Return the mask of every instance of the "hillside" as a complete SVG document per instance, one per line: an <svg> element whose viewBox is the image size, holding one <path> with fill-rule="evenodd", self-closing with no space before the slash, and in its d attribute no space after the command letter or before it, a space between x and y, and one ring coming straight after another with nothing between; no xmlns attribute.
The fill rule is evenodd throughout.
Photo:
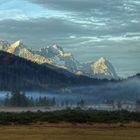
<svg viewBox="0 0 140 140"><path fill-rule="evenodd" d="M136 94L135 88L139 89L140 77L140 75L138 74L132 77L122 80L101 80L85 77L87 76L82 76L74 74L70 72L65 69L59 68L53 65L49 64L44 64L46 65L36 63L28 60L3 51L0 51L0 90L18 90L35 90L39 89L43 90L50 89L72 87L77 87L77 88L73 90L79 91L87 93L88 92L96 93L100 92L115 93L121 91L120 94L126 93L134 91ZM91 86L89 90L87 86ZM81 91L81 87L82 87L83 90ZM105 90L102 89L107 89Z"/></svg>
<svg viewBox="0 0 140 140"><path fill-rule="evenodd" d="M95 60L91 62L85 62L84 60L84 63L78 61L72 53L68 51L68 52L63 49L63 48L56 44L51 45L44 48L39 49L35 50L32 49L27 47L26 45L19 40L13 43L9 43L6 41L0 41L0 50L8 52L20 57L24 58L33 62L35 62L39 64L50 64L58 68L62 68L65 69L70 72L77 75L83 75L91 78L100 79L109 79L107 80L115 79L119 79L119 77L116 72L114 67L111 63L110 61L103 57L99 58L95 61Z"/></svg>
<svg viewBox="0 0 140 140"><path fill-rule="evenodd" d="M10 90L19 89L24 90L43 89L47 89L53 87L53 88L64 87L73 85L77 85L82 84L91 83L99 80L92 80L89 78L82 76L78 76L73 74L68 71L48 64L49 65L40 65L38 64L25 59L6 52L0 51L0 90Z"/></svg>

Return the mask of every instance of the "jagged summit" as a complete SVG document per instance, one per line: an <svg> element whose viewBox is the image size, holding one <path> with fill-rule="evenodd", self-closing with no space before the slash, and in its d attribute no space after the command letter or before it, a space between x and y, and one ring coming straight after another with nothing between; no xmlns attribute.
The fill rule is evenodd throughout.
<svg viewBox="0 0 140 140"><path fill-rule="evenodd" d="M65 52L63 49L63 48L56 44L55 44L51 46L50 46L46 49L43 50L47 50L50 55L55 56L57 55L61 57L72 57L72 53L70 52Z"/></svg>
<svg viewBox="0 0 140 140"><path fill-rule="evenodd" d="M117 79L118 77L114 68L112 65L106 58L103 57L99 58L93 65L92 63L93 74L94 72L94 77L100 79Z"/></svg>
<svg viewBox="0 0 140 140"><path fill-rule="evenodd" d="M98 59L98 63L105 63L106 59L107 58L101 57Z"/></svg>
<svg viewBox="0 0 140 140"><path fill-rule="evenodd" d="M13 43L8 47L6 51L8 52L24 58L30 60L34 62L36 62L40 64L45 63L51 63L51 60L49 58L36 54L30 49L27 48L21 41L22 40L17 40L17 41Z"/></svg>
<svg viewBox="0 0 140 140"><path fill-rule="evenodd" d="M56 44L55 44L51 46L49 46L48 51L50 53L52 53L52 55L58 55L63 56L64 52L64 51L61 47Z"/></svg>
<svg viewBox="0 0 140 140"><path fill-rule="evenodd" d="M53 48L57 50L62 50L63 51L62 47L58 46L60 45L54 44L48 48Z"/></svg>
<svg viewBox="0 0 140 140"><path fill-rule="evenodd" d="M99 69L103 70L107 69L106 62L108 61L103 57L99 58L93 65L94 69L98 68Z"/></svg>
<svg viewBox="0 0 140 140"><path fill-rule="evenodd" d="M17 46L20 46L21 42L22 44L21 40L17 40L16 42L13 43Z"/></svg>
<svg viewBox="0 0 140 140"><path fill-rule="evenodd" d="M48 63L52 65L66 69L75 74L79 75L85 75L89 77L100 79L118 79L118 77L114 68L110 62L105 58L104 57L100 57L96 62L85 63L81 63L75 59L75 58L72 53L68 51L68 52L66 51L60 46L56 44L51 45L44 48L42 48L38 50L32 50L27 48L21 41L22 40L17 40L17 41L11 44L4 41L0 41L0 50L6 51L10 53L12 53L16 55L32 61L37 63L47 65Z"/></svg>
<svg viewBox="0 0 140 140"><path fill-rule="evenodd" d="M19 40L17 41L10 45L10 46L7 50L7 52L12 53L18 53L19 49L22 49L24 47L23 43Z"/></svg>
<svg viewBox="0 0 140 140"><path fill-rule="evenodd" d="M19 47L24 44L22 42L21 40L19 40L15 41L15 42L10 45L12 46Z"/></svg>

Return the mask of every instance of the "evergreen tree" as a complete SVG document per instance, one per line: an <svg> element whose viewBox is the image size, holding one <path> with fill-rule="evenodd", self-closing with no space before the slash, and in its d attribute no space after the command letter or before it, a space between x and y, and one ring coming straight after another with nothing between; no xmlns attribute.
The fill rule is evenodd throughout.
<svg viewBox="0 0 140 140"><path fill-rule="evenodd" d="M4 99L4 104L5 106L9 106L10 104L10 96L8 92L6 95L5 101Z"/></svg>
<svg viewBox="0 0 140 140"><path fill-rule="evenodd" d="M82 98L77 104L78 107L84 107L85 106L85 102Z"/></svg>

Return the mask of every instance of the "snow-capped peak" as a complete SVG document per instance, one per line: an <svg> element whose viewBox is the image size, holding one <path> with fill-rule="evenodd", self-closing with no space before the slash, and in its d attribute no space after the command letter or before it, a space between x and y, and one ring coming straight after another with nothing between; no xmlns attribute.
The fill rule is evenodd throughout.
<svg viewBox="0 0 140 140"><path fill-rule="evenodd" d="M21 44L21 40L19 40L14 43L15 46L19 46Z"/></svg>
<svg viewBox="0 0 140 140"><path fill-rule="evenodd" d="M106 59L104 57L100 57L97 62L100 63L105 63Z"/></svg>
<svg viewBox="0 0 140 140"><path fill-rule="evenodd" d="M64 52L62 48L56 44L53 45L48 48L49 53L51 53L53 55L58 55L63 56Z"/></svg>
<svg viewBox="0 0 140 140"><path fill-rule="evenodd" d="M98 72L101 71L99 72L103 72L108 69L108 68L106 64L107 60L104 58L102 57L98 59L93 65L93 67L96 74L96 70L98 70Z"/></svg>
<svg viewBox="0 0 140 140"><path fill-rule="evenodd" d="M120 78L118 77L114 68L110 62L106 59L103 57L99 58L95 63L93 62L83 64L76 60L71 52L65 52L65 50L63 50L63 48L56 44L52 45L48 47L48 46L39 50L32 50L27 48L20 40L17 41L11 44L7 42L3 41L0 41L0 50L6 51L14 54L24 58L40 64L44 63L48 63L59 67L64 68L70 71L79 75L85 75L93 78L102 79L116 79Z"/></svg>
<svg viewBox="0 0 140 140"><path fill-rule="evenodd" d="M18 47L23 48L23 45L19 39L18 41L17 41L10 45L10 46L7 50L7 52L11 53L15 53L16 49L18 49L20 48Z"/></svg>
<svg viewBox="0 0 140 140"><path fill-rule="evenodd" d="M53 48L58 50L63 48L60 47L56 44L55 44L51 46Z"/></svg>
<svg viewBox="0 0 140 140"><path fill-rule="evenodd" d="M52 49L60 51L60 50L63 51L63 48L62 48L56 44L53 45L48 48Z"/></svg>
<svg viewBox="0 0 140 140"><path fill-rule="evenodd" d="M91 65L94 75L95 78L102 79L117 79L118 77L114 68L110 62L106 59L103 57L102 57L98 59L95 63Z"/></svg>

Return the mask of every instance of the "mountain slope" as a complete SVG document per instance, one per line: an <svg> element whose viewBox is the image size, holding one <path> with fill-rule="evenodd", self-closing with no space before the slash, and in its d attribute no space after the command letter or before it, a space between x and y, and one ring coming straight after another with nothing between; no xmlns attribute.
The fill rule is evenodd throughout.
<svg viewBox="0 0 140 140"><path fill-rule="evenodd" d="M29 49L19 40L11 44L4 42L1 41L0 46L0 50L6 51L8 52L24 58L28 60L30 60L39 64L50 64L55 66L59 68L62 68L71 72L78 75L84 75L92 78L101 79L107 79L109 80L114 79L118 79L117 73L115 71L111 63L104 58L103 57L98 60L97 62L93 63L87 63L83 64L77 61L72 54L72 53L63 51L63 48L55 44L45 48L41 48L40 50L33 50Z"/></svg>
<svg viewBox="0 0 140 140"><path fill-rule="evenodd" d="M7 51L7 48L9 48L11 44L7 41L0 40L0 50Z"/></svg>
<svg viewBox="0 0 140 140"><path fill-rule="evenodd" d="M96 62L91 62L83 64L82 65L80 68L80 71L84 73L83 74L92 78L99 79L101 80L106 79L110 80L113 79L118 80L119 78L113 66L108 60L103 57L99 58Z"/></svg>
<svg viewBox="0 0 140 140"><path fill-rule="evenodd" d="M10 45L11 46L7 48L7 52L9 53L18 54L20 50L20 49L24 48L24 47L20 40L19 40L14 43Z"/></svg>
<svg viewBox="0 0 140 140"><path fill-rule="evenodd" d="M51 64L55 65L55 66L63 68L68 70L74 73L76 73L76 72L78 69L79 62L75 60L75 59L71 53L70 52L66 52L59 46L55 44L46 48L40 49L41 50L34 52L42 56L51 58L52 62Z"/></svg>
<svg viewBox="0 0 140 140"><path fill-rule="evenodd" d="M51 59L50 59L46 57L40 56L42 55L34 54L31 50L27 49L27 47L19 40L15 42L8 47L6 51L9 53L11 53L24 58L30 60L39 64L46 63L51 63Z"/></svg>
<svg viewBox="0 0 140 140"><path fill-rule="evenodd" d="M102 80L92 79L87 77L74 75L74 74L62 69L49 64L45 65L45 66L37 64L27 60L6 52L0 51L0 90L6 90L4 91L13 90L45 90L45 91L50 89L63 89L68 88L74 93L84 93L84 94L88 93L95 94L93 93L101 94L101 93L113 95L118 95L118 94L126 96L126 94L129 95L134 93L139 94L140 90L140 73L135 76L129 77L128 79L120 80ZM61 94L61 90L60 91Z"/></svg>
<svg viewBox="0 0 140 140"><path fill-rule="evenodd" d="M65 87L75 85L85 84L88 83L88 84L95 83L96 80L93 80L89 78L75 75L63 69L58 68L49 64L47 64L47 66L40 65L14 55L13 54L1 51L0 52L0 90L12 90L16 89L25 90L42 89L55 88Z"/></svg>

